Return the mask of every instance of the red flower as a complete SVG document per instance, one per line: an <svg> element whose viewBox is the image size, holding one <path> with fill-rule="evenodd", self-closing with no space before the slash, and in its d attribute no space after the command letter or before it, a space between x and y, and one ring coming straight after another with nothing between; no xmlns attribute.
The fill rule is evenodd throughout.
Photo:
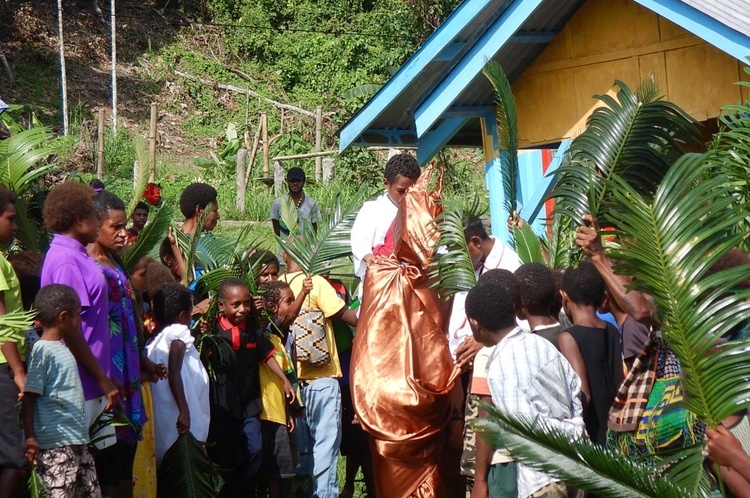
<svg viewBox="0 0 750 498"><path fill-rule="evenodd" d="M149 204L153 206L158 205L161 201L161 192L162 188L159 184L151 183L150 181L147 185L142 197Z"/></svg>

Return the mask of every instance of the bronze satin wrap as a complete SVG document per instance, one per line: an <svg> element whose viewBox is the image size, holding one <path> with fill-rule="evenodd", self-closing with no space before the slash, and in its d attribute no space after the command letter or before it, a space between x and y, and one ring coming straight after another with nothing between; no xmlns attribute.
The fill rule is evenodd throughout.
<svg viewBox="0 0 750 498"><path fill-rule="evenodd" d="M449 351L446 329L450 304L439 299L427 276L427 267L439 236L433 220L441 211L439 202L442 173L433 192L427 191L433 169L429 167L402 200L394 227L395 254L370 264L367 271L359 321L353 347L350 380L355 411L363 427L372 437L374 471L378 496L383 498L420 497L445 497L454 495L447 490L455 483L445 477L445 448L455 397L451 394L460 371L455 366Z"/></svg>

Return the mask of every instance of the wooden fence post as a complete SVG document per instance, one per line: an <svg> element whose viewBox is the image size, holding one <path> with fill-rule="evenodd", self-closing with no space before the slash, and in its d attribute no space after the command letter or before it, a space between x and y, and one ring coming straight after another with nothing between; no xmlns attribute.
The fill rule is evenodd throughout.
<svg viewBox="0 0 750 498"><path fill-rule="evenodd" d="M285 173L286 173L285 168L282 161L276 160L274 163L274 184L275 196L277 197L281 195L284 189Z"/></svg>
<svg viewBox="0 0 750 498"><path fill-rule="evenodd" d="M246 185L245 180L245 168L248 152L245 148L240 148L237 153L236 160L236 206L237 210L240 214L244 214L245 208Z"/></svg>
<svg viewBox="0 0 750 498"><path fill-rule="evenodd" d="M268 137L267 116L266 112L261 112L261 128L263 147L263 177L268 178L270 174L269 169L269 150Z"/></svg>
<svg viewBox="0 0 750 498"><path fill-rule="evenodd" d="M321 105L316 107L315 128L315 152L320 152L322 145L322 109ZM320 181L322 177L322 157L319 156L315 158L315 180Z"/></svg>
<svg viewBox="0 0 750 498"><path fill-rule="evenodd" d="M156 157L157 122L158 110L157 103L151 103L150 110L151 111L150 118L149 147L149 182L155 182Z"/></svg>
<svg viewBox="0 0 750 498"><path fill-rule="evenodd" d="M97 154L97 178L101 180L103 179L104 157L104 109L100 108L98 111L98 123L97 138L98 140L97 145L98 149Z"/></svg>
<svg viewBox="0 0 750 498"><path fill-rule="evenodd" d="M328 184L334 177L334 167L335 163L334 158L330 157L322 158L322 169L323 175L322 180L324 184Z"/></svg>

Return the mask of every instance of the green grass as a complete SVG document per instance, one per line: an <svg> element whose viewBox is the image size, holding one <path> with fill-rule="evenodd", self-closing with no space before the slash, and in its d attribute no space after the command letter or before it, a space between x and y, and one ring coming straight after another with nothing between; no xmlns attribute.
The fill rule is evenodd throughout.
<svg viewBox="0 0 750 498"><path fill-rule="evenodd" d="M337 474L339 485L339 491L343 489L345 483L346 469L346 456L340 455L338 459L337 470ZM368 495L365 489L364 479L360 468L355 479L355 489L353 498L362 498ZM374 490L369 490L369 496L369 497L374 498L375 494Z"/></svg>

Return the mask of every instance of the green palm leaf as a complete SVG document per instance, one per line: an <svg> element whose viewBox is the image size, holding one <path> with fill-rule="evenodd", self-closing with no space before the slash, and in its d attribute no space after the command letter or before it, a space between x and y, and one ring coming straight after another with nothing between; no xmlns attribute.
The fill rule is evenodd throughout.
<svg viewBox="0 0 750 498"><path fill-rule="evenodd" d="M435 280L433 287L437 288L441 298L447 299L459 292L469 291L476 283L476 274L470 257L464 232L465 221L471 216L467 216L463 206L446 202L444 211L435 218L436 227L440 232L440 237L437 243L437 247L441 248L429 271L429 277Z"/></svg>
<svg viewBox="0 0 750 498"><path fill-rule="evenodd" d="M493 407L485 405L492 420L478 419L471 423L473 428L494 447L505 447L516 460L535 469L565 481L578 488L594 493L598 496L615 498L626 497L680 498L688 496L684 489L669 480L659 478L651 468L635 462L626 456L582 439L571 439L570 435L548 425L541 420L517 417L500 411Z"/></svg>
<svg viewBox="0 0 750 498"><path fill-rule="evenodd" d="M616 176L622 178L638 192L649 196L683 148L682 143L698 144L698 132L695 122L677 106L661 99L660 91L653 78L644 81L634 93L622 81L614 81L619 88L616 99L608 95L594 96L605 105L596 109L588 119L586 130L572 142L562 166L557 171L558 179L551 197L556 198L559 211L573 218L580 225L582 216L587 213L598 215L610 199L608 180Z"/></svg>
<svg viewBox="0 0 750 498"><path fill-rule="evenodd" d="M39 219L32 216L30 212L30 206L27 197L17 197L15 204L16 210L16 223L18 227L16 234L16 240L24 249L31 250L41 253L45 252L49 243L49 238L46 229Z"/></svg>
<svg viewBox="0 0 750 498"><path fill-rule="evenodd" d="M42 498L47 495L45 485L35 468L32 468L29 476L27 485L28 491L30 498Z"/></svg>
<svg viewBox="0 0 750 498"><path fill-rule="evenodd" d="M149 156L146 142L141 136L133 136L133 144L136 158L134 166L134 191L126 211L129 220L132 216L138 203L140 202L148 184L150 174L149 165Z"/></svg>
<svg viewBox="0 0 750 498"><path fill-rule="evenodd" d="M169 207L164 206L153 212L150 221L144 228L133 245L128 248L123 259L123 264L128 272L132 271L133 267L144 257L150 254L153 249L161 244L171 223L172 211Z"/></svg>
<svg viewBox="0 0 750 498"><path fill-rule="evenodd" d="M329 212L321 212L322 219L315 230L308 219L300 219L298 236L283 234L277 238L283 251L300 266L305 275L317 275L325 273L334 273L339 270L351 267L351 261L341 259L351 255L350 232L355 219L368 191L367 186L362 186L346 204L342 204L341 197L337 195Z"/></svg>
<svg viewBox="0 0 750 498"><path fill-rule="evenodd" d="M548 266L551 268L561 270L575 266L576 255L580 256L581 251L575 249L576 229L572 222L572 218L556 211L552 216L551 234L546 246L549 257Z"/></svg>
<svg viewBox="0 0 750 498"><path fill-rule="evenodd" d="M737 267L706 276L708 270L727 252L738 245L744 234L738 234L733 230L746 216L745 210L733 209L735 200L727 183L728 178L717 168L707 163L708 155L686 154L669 170L651 204L622 179L612 182L614 195L619 207L612 211L612 217L623 237L624 243L620 249L612 251L614 257L622 262L617 270L633 276L639 288L649 293L655 302L664 337L680 361L683 373L687 408L713 427L730 415L750 405L750 384L741 379L750 379L750 353L747 342L720 343L719 339L734 327L750 318L750 289L735 289L736 285L750 277L750 265Z"/></svg>
<svg viewBox="0 0 750 498"><path fill-rule="evenodd" d="M518 149L519 139L516 104L511 85L501 66L490 60L484 67L483 72L492 85L495 91L497 130L498 142L500 153L501 168L505 197L505 207L509 215L517 209Z"/></svg>
<svg viewBox="0 0 750 498"><path fill-rule="evenodd" d="M35 180L52 170L52 164L39 164L50 156L53 152L49 144L53 136L48 127L38 127L19 132L0 142L0 184L10 189L20 196L30 188Z"/></svg>
<svg viewBox="0 0 750 498"><path fill-rule="evenodd" d="M216 292L220 284L228 278L240 278L248 285L251 295L257 295L257 282L263 267L262 259L254 258L255 250L245 248L256 248L261 242L261 236L248 239L249 227L246 227L236 238L233 244L227 244L221 242L221 249L223 253L222 262L218 265L203 273L199 278L196 285L201 292L208 293ZM213 246L209 245L207 252L213 252ZM218 258L213 259L218 262Z"/></svg>
<svg viewBox="0 0 750 498"><path fill-rule="evenodd" d="M34 310L29 311L19 310L0 315L0 341L16 337L20 333L32 328L37 312Z"/></svg>
<svg viewBox="0 0 750 498"><path fill-rule="evenodd" d="M212 463L207 454L204 444L199 442L190 432L184 435L180 435L175 442L167 451L158 470L157 479L158 488L157 495L161 498L173 497L178 498L211 498L217 496L222 484L219 469Z"/></svg>
<svg viewBox="0 0 750 498"><path fill-rule="evenodd" d="M528 263L535 262L547 265L542 249L542 243L540 239L534 232L530 225L523 223L521 227L515 226L513 230L515 241L515 248L516 252L523 263Z"/></svg>

